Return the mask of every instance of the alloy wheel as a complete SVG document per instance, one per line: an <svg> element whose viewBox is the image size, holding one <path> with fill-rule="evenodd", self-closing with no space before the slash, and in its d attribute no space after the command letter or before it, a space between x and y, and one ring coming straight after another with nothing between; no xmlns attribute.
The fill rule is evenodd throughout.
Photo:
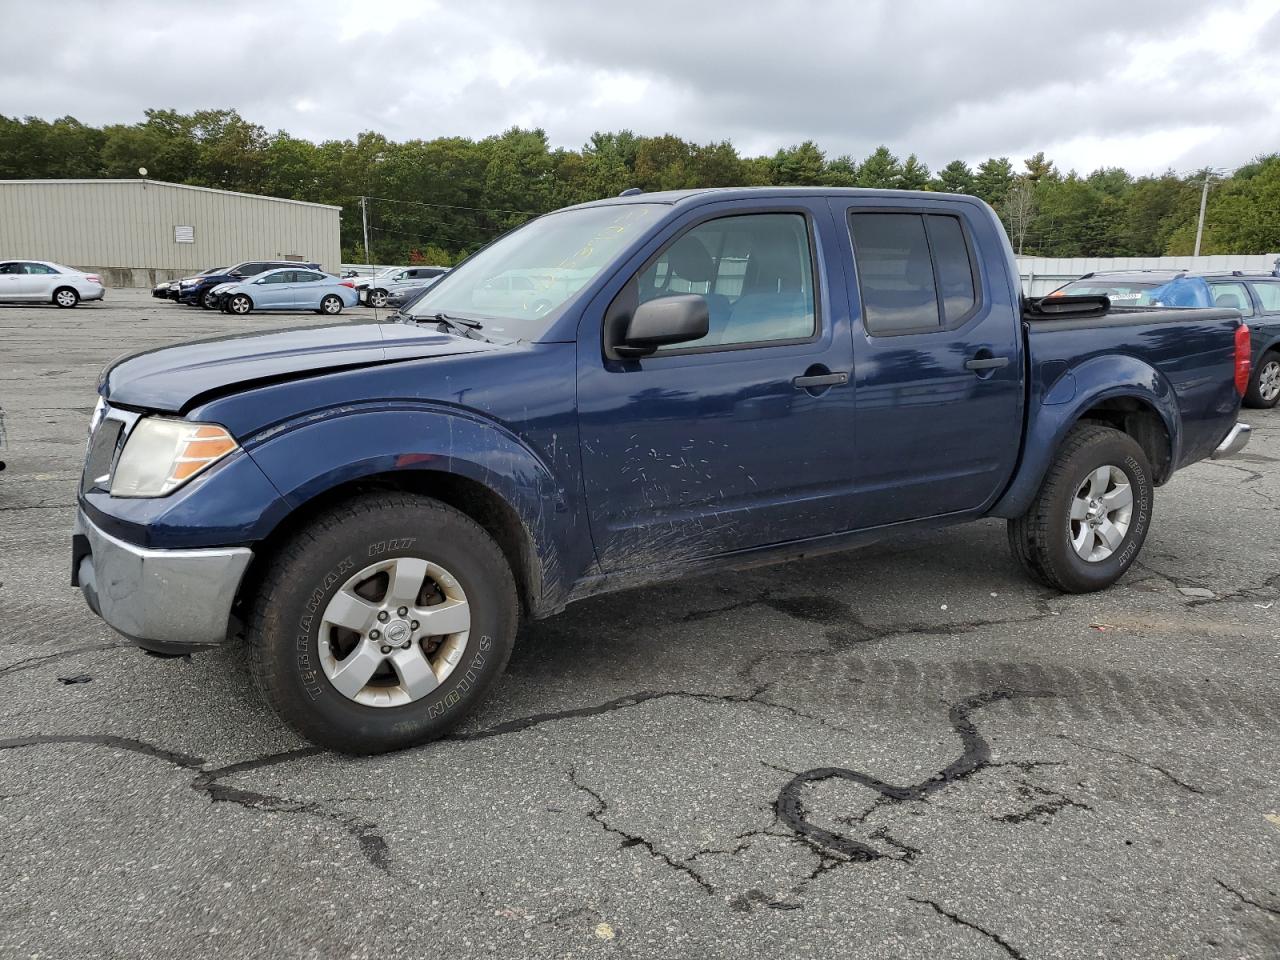
<svg viewBox="0 0 1280 960"><path fill-rule="evenodd" d="M371 707L393 707L415 702L437 688L453 672L467 646L472 616L466 595L457 579L442 566L420 558L400 557L368 565L342 585L325 607L318 637L319 662L329 683L346 698Z"/></svg>
<svg viewBox="0 0 1280 960"><path fill-rule="evenodd" d="M1129 530L1133 512L1133 492L1127 475L1116 465L1104 465L1093 470L1078 487L1072 500L1069 524L1071 541L1077 555L1087 562L1100 562L1110 557L1120 546Z"/></svg>

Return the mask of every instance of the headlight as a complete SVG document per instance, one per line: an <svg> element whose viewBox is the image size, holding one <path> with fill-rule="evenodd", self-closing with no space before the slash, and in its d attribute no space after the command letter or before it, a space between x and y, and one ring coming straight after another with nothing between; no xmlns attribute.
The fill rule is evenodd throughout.
<svg viewBox="0 0 1280 960"><path fill-rule="evenodd" d="M238 448L238 444L225 428L216 424L203 424L168 418L148 417L138 421L130 435L120 456L112 480L110 495L122 497L156 497L168 494Z"/></svg>

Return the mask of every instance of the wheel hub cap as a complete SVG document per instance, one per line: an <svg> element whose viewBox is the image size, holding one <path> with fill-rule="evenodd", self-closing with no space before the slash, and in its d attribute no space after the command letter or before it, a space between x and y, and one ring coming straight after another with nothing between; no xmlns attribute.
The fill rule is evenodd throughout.
<svg viewBox="0 0 1280 960"><path fill-rule="evenodd" d="M319 660L327 680L343 697L374 707L404 706L429 694L445 681L460 661L468 641L471 622L470 606L460 583L450 572L437 564L415 557L401 557L371 563L342 585L326 605L317 637Z"/></svg>
<svg viewBox="0 0 1280 960"><path fill-rule="evenodd" d="M1108 465L1095 469L1080 484L1071 503L1069 534L1077 555L1087 562L1099 562L1111 556L1127 536L1132 520L1133 496L1128 477L1119 467Z"/></svg>

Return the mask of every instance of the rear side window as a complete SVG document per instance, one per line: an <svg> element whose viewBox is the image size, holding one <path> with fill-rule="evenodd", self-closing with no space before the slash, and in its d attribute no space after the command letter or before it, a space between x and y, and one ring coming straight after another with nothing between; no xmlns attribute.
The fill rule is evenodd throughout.
<svg viewBox="0 0 1280 960"><path fill-rule="evenodd" d="M849 215L866 330L873 337L936 331L961 324L974 310L979 302L970 247L959 219L955 216L907 213L854 213Z"/></svg>
<svg viewBox="0 0 1280 960"><path fill-rule="evenodd" d="M1269 313L1280 312L1280 282L1255 282L1251 285L1259 300L1263 311Z"/></svg>
<svg viewBox="0 0 1280 960"><path fill-rule="evenodd" d="M26 263L26 273L29 275L52 275L59 274L57 270L44 264L34 263Z"/></svg>
<svg viewBox="0 0 1280 960"><path fill-rule="evenodd" d="M1214 306L1240 310L1243 316L1252 316L1254 312L1252 302L1244 283L1240 282L1214 282L1209 284Z"/></svg>

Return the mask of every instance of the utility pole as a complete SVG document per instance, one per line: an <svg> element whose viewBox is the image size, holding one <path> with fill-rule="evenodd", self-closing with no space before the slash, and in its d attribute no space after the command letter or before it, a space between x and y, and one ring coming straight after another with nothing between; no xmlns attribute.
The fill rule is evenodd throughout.
<svg viewBox="0 0 1280 960"><path fill-rule="evenodd" d="M1205 218L1208 190L1212 173L1212 169L1206 169L1200 202L1198 222L1195 242L1193 256L1200 256L1201 242Z"/></svg>
<svg viewBox="0 0 1280 960"><path fill-rule="evenodd" d="M371 258L369 246L368 217L367 219L367 196L361 196L360 198L362 217L363 237L365 257L367 266L371 266ZM1198 252L1199 240L1197 237L1197 250ZM1203 202L1202 204L1202 220L1203 218Z"/></svg>

